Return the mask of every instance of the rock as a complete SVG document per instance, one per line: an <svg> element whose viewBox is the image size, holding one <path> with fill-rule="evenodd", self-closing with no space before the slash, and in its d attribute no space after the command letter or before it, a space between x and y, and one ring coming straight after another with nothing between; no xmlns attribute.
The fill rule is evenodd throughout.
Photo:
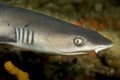
<svg viewBox="0 0 120 80"><path fill-rule="evenodd" d="M96 12L100 12L103 11L103 4L101 3L96 3L94 7Z"/></svg>

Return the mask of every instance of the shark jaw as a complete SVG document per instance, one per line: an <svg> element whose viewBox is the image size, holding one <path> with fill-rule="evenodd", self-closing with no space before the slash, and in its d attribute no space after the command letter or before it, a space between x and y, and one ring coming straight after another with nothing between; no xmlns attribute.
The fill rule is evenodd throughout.
<svg viewBox="0 0 120 80"><path fill-rule="evenodd" d="M100 51L110 48L114 45L112 44L108 45L95 46L98 47L93 50L89 50L79 51L69 51L71 52L65 51L61 52L61 51L56 52L57 54L62 55L73 55L86 54L92 51L95 51L96 54Z"/></svg>
<svg viewBox="0 0 120 80"><path fill-rule="evenodd" d="M114 44L110 45L105 46L107 45L105 45L101 46L96 49L95 48L96 55L99 51L112 47L113 45Z"/></svg>

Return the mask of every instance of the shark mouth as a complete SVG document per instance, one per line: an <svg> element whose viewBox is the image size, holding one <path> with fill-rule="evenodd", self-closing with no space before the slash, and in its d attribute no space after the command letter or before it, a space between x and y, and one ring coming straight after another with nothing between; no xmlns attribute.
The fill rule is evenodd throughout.
<svg viewBox="0 0 120 80"><path fill-rule="evenodd" d="M96 54L100 51L111 47L114 45L108 45L110 46L105 46L99 47L95 50Z"/></svg>

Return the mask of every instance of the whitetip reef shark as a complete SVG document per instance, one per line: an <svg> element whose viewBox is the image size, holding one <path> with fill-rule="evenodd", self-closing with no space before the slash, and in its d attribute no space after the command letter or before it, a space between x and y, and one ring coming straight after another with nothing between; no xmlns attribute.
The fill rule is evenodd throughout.
<svg viewBox="0 0 120 80"><path fill-rule="evenodd" d="M23 50L33 51L41 53L52 54L71 55L84 54L84 52L94 51L97 53L102 50L109 48L113 46L113 43L108 39L99 34L98 32L87 29L80 27L78 27L67 22L51 17L40 13L25 9L11 6L0 4L0 44L10 45L16 48L19 48Z"/></svg>

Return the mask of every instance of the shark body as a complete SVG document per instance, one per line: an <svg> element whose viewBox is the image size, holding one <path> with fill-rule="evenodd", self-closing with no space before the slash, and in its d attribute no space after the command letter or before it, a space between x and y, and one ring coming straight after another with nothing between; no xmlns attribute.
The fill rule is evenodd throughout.
<svg viewBox="0 0 120 80"><path fill-rule="evenodd" d="M66 22L49 16L39 13L21 8L0 4L0 44L5 44L10 45L15 47L20 48L24 50L35 51L42 53L63 54L61 55L71 55L82 54L82 52L94 51L98 52L101 50L106 49L113 46L112 42L97 32L93 31L80 27L76 27L76 26Z"/></svg>

